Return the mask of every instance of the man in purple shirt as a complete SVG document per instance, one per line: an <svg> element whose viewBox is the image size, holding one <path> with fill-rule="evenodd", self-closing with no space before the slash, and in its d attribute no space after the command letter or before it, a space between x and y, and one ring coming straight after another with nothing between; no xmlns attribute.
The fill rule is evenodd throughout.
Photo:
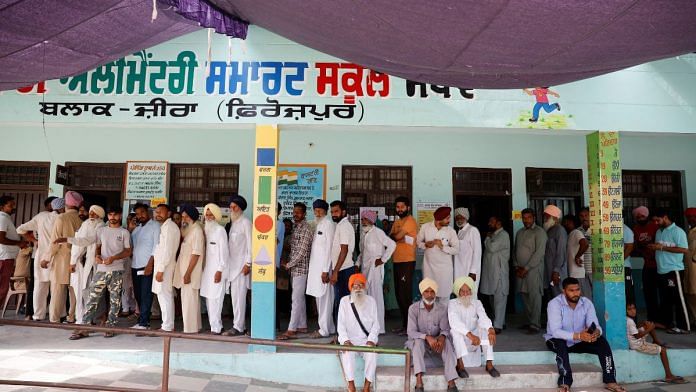
<svg viewBox="0 0 696 392"><path fill-rule="evenodd" d="M603 381L606 385L606 389L612 391L625 391L625 389L616 383L616 372L612 352L607 340L602 336L602 330L599 324L594 306L588 298L582 297L579 282L576 278L568 277L562 281L563 292L548 303L547 311L548 317L547 332L544 336L548 348L556 354L556 361L559 373L558 383L559 391L569 391L573 381L572 372L569 361L569 353L590 353L598 356L603 372Z"/></svg>

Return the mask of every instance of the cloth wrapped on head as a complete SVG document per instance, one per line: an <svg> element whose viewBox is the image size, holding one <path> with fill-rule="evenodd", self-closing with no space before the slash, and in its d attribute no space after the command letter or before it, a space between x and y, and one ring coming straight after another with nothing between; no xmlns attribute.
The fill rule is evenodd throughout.
<svg viewBox="0 0 696 392"><path fill-rule="evenodd" d="M554 205L549 205L544 209L544 213L549 215L557 219L561 219L562 214L561 209Z"/></svg>
<svg viewBox="0 0 696 392"><path fill-rule="evenodd" d="M103 219L105 216L105 211L101 206L97 205L93 205L89 208L89 212L92 212L96 214L99 218Z"/></svg>
<svg viewBox="0 0 696 392"><path fill-rule="evenodd" d="M421 293L422 295L426 289L430 288L431 289L437 293L438 287L438 283L433 280L429 278L424 278L418 285L420 294Z"/></svg>
<svg viewBox="0 0 696 392"><path fill-rule="evenodd" d="M233 195L230 199L230 203L234 203L235 204L242 210L246 210L247 206L247 202L244 197L243 197L239 195Z"/></svg>
<svg viewBox="0 0 696 392"><path fill-rule="evenodd" d="M633 209L632 213L634 217L640 215L648 217L649 215L649 210L647 207L643 206L636 207L638 208Z"/></svg>
<svg viewBox="0 0 696 392"><path fill-rule="evenodd" d="M460 207L456 209L455 210L455 217L457 216L461 216L465 218L468 221L470 217L470 214L468 208L464 207Z"/></svg>
<svg viewBox="0 0 696 392"><path fill-rule="evenodd" d="M68 191L65 195L65 205L67 206L74 207L78 207L82 204L84 200L82 195L80 193L73 191Z"/></svg>
<svg viewBox="0 0 696 392"><path fill-rule="evenodd" d="M326 211L330 210L329 209L329 205L325 200L321 199L318 199L313 202L313 208L318 208L323 209Z"/></svg>
<svg viewBox="0 0 696 392"><path fill-rule="evenodd" d="M371 210L363 210L361 214L361 218L368 220L371 224L375 224L375 223L377 219L377 214L375 211Z"/></svg>
<svg viewBox="0 0 696 392"><path fill-rule="evenodd" d="M352 275L351 275L348 282L349 290L352 291L353 289L353 285L357 282L361 282L364 286L367 282L366 276L361 273L356 273Z"/></svg>
<svg viewBox="0 0 696 392"><path fill-rule="evenodd" d="M65 207L65 199L61 198L56 198L51 201L51 208L54 210L59 210Z"/></svg>
<svg viewBox="0 0 696 392"><path fill-rule="evenodd" d="M210 211L213 216L218 223L221 221L222 217L222 213L220 208L217 204L213 203L208 203L204 208L204 214L206 211Z"/></svg>
<svg viewBox="0 0 696 392"><path fill-rule="evenodd" d="M472 292L473 292L475 286L475 282L474 281L471 277L467 276L461 276L454 281L453 285L452 290L455 295L455 296L460 297L459 292L462 286L467 285Z"/></svg>
<svg viewBox="0 0 696 392"><path fill-rule="evenodd" d="M180 205L180 210L183 214L184 211L194 222L198 220L200 214L195 206L192 205L187 203L181 206Z"/></svg>
<svg viewBox="0 0 696 392"><path fill-rule="evenodd" d="M434 219L438 221L442 220L449 216L451 212L451 208L449 207L444 207L444 206L437 209L436 209L433 215Z"/></svg>

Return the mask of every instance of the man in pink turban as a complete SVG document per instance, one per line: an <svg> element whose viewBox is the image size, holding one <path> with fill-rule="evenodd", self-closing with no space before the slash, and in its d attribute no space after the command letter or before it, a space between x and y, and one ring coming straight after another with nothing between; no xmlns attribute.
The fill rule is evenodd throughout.
<svg viewBox="0 0 696 392"><path fill-rule="evenodd" d="M437 296L443 303L448 300L450 293L448 289L454 280L453 261L453 256L459 252L459 241L457 234L453 228L449 226L450 218L451 208L443 206L437 209L434 214L434 220L421 226L416 241L419 248L425 250L423 265L423 269L424 277L432 279L439 285Z"/></svg>

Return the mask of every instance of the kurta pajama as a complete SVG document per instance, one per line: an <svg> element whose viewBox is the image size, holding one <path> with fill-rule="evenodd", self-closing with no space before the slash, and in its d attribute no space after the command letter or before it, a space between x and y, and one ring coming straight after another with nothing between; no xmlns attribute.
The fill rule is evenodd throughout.
<svg viewBox="0 0 696 392"><path fill-rule="evenodd" d="M384 265L389 259L393 253L396 247L396 243L391 239L379 228L372 226L369 232L365 233L360 243L360 263L362 267L362 273L367 277L367 285L366 283L367 294L374 298L377 308L378 318L380 325L380 333L385 333L385 313L383 283L384 279ZM377 259L381 259L382 263L378 266L374 265Z"/></svg>
<svg viewBox="0 0 696 392"><path fill-rule="evenodd" d="M475 227L467 223L456 233L459 240L459 252L455 255L454 262L454 279L463 276L467 276L471 274L475 275L476 288L473 293L476 293L480 286L481 274L482 252L480 231Z"/></svg>
<svg viewBox="0 0 696 392"><path fill-rule="evenodd" d="M472 298L472 303L469 307L462 305L457 297L449 301L448 310L448 318L450 326L450 332L457 357L462 359L465 367L477 367L482 365L481 356L482 350L485 355L485 361L494 360L493 347L488 340L488 330L493 327L491 321L486 314L481 301ZM480 346L474 346L469 338L466 335L470 332L480 338Z"/></svg>
<svg viewBox="0 0 696 392"><path fill-rule="evenodd" d="M55 244L54 242L59 238L63 238L74 237L82 222L76 209L68 209L65 213L58 215L54 223L50 238L50 254L52 258L50 264L51 300L49 306L49 318L51 322L58 323L63 316L66 315L66 297L71 274L70 269L71 249L72 245L68 243Z"/></svg>
<svg viewBox="0 0 696 392"><path fill-rule="evenodd" d="M343 297L340 302L339 307L337 331L338 331L338 340L340 344L350 341L353 346L366 346L368 341L378 344L379 326L377 311L375 300L371 297L365 294L363 303L355 304L357 312L363 325L368 332L367 336L361 328L351 307L351 297L347 296ZM375 380L375 376L377 361L377 354L375 353L346 351L341 353L341 359L344 370L344 374L346 381L354 381L355 356L361 355L365 363L364 369L365 379L373 383Z"/></svg>
<svg viewBox="0 0 696 392"><path fill-rule="evenodd" d="M449 226L443 227L438 230L433 222L428 222L421 227L417 237L417 244L419 248L425 250L423 265L423 274L425 278L433 279L438 285L437 297L442 301L448 301L451 293L450 289L454 280L453 260L452 259L459 251L459 239L455 231ZM436 245L431 248L426 248L425 243L437 239L441 240L443 245L442 249Z"/></svg>
<svg viewBox="0 0 696 392"><path fill-rule="evenodd" d="M173 331L174 327L175 310L174 305L173 278L176 262L176 254L179 246L180 238L180 231L177 225L169 217L161 226L159 240L154 252L154 276L152 286L152 292L156 294L158 302L160 307L162 320L161 329L167 331ZM163 273L163 281L158 283L156 276L159 272Z"/></svg>
<svg viewBox="0 0 696 392"><path fill-rule="evenodd" d="M245 265L251 267L251 239L252 231L251 222L246 216L242 215L237 220L231 222L229 234L229 251L230 257L229 261L228 280L229 290L231 297L233 312L233 328L240 332L246 332L245 322L247 292L250 287L250 277L251 273L244 275L242 271Z"/></svg>
<svg viewBox="0 0 696 392"><path fill-rule="evenodd" d="M50 239L53 225L58 214L57 212L42 211L33 217L30 221L20 225L17 229L18 234L25 234L31 231L37 239L38 243L34 255L33 278L34 276L33 305L34 311L33 320L45 320L48 309L47 305L50 286L50 268L41 268L41 260L50 261Z"/></svg>
<svg viewBox="0 0 696 392"><path fill-rule="evenodd" d="M291 314L288 327L288 331L296 331L302 329L307 329L306 303L305 296L307 285L307 277L309 266L309 262L314 232L307 221L305 220L294 224L294 228L290 239L291 243L289 256L289 260L285 266L289 269L292 282L292 293Z"/></svg>
<svg viewBox="0 0 696 392"><path fill-rule="evenodd" d="M224 227L215 222L206 222L205 228L206 240L206 252L204 268L202 272L200 290L200 295L206 298L206 305L210 328L213 333L221 333L223 327L221 315L224 299L228 273L229 253L228 239ZM217 272L221 272L221 282L215 283L214 279Z"/></svg>
<svg viewBox="0 0 696 392"><path fill-rule="evenodd" d="M70 285L74 291L76 300L75 315L75 320L77 324L82 324L84 314L89 297L89 293L88 289L95 263L97 242L97 231L105 225L102 219L89 219L84 221L73 238L68 238L67 241L73 245L71 249L71 266L74 266L75 272L71 273ZM81 261L84 256L84 266Z"/></svg>
<svg viewBox="0 0 696 392"><path fill-rule="evenodd" d="M547 239L544 256L544 289L551 292L550 299L561 293L562 289L560 284L568 275L567 252L567 246L568 236L564 227L558 223L547 230ZM560 282L551 286L553 273L558 273L560 276Z"/></svg>
<svg viewBox="0 0 696 392"><path fill-rule="evenodd" d="M319 332L322 336L326 337L333 333L335 329L332 314L334 291L329 283L323 283L321 278L323 273L329 273L331 265L331 250L335 229L335 225L329 217L325 216L320 219L316 226L310 256L306 295L315 296L318 315Z"/></svg>
<svg viewBox="0 0 696 392"><path fill-rule="evenodd" d="M546 232L540 227L534 224L529 229L523 228L517 232L515 240L515 249L513 265L516 267L524 267L528 272L524 278L517 278L517 289L521 294L524 305L525 315L527 319L527 323L540 329L541 301L543 289L544 256L547 239Z"/></svg>
<svg viewBox="0 0 696 392"><path fill-rule="evenodd" d="M175 269L173 282L175 287L181 289L182 316L184 327L184 333L195 333L199 332L201 328L201 323L200 298L199 294L201 278L201 273L205 255L205 237L203 228L199 222L194 222L182 230L183 237ZM191 263L191 258L195 255L199 256L190 276L190 281L187 285L184 281L184 277Z"/></svg>
<svg viewBox="0 0 696 392"><path fill-rule="evenodd" d="M481 294L493 296L494 320L494 327L500 329L504 328L507 297L509 293L509 270L510 248L510 238L508 233L501 228L494 232L492 236L486 238L484 252L479 290Z"/></svg>
<svg viewBox="0 0 696 392"><path fill-rule="evenodd" d="M445 380L450 381L458 378L456 367L456 359L454 347L451 341L450 329L447 308L447 302L443 303L436 301L433 305L432 309L428 310L423 301L412 304L409 308L407 329L408 337L404 347L411 350L412 359L414 374L426 373L426 366L425 357L427 356L431 358L439 356L443 363ZM437 338L441 335L445 336L445 345L442 352L438 354L432 350L426 340L427 335Z"/></svg>

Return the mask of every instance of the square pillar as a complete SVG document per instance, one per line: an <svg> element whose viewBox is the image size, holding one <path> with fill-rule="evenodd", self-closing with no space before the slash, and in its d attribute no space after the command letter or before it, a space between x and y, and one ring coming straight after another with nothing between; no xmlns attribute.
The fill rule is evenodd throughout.
<svg viewBox="0 0 696 392"><path fill-rule="evenodd" d="M613 349L628 349L626 333L626 305L624 275L622 199L622 187L618 132L595 132L587 135L588 177L590 198L591 238L593 269L593 302L596 308L598 318L604 331L604 335Z"/></svg>
<svg viewBox="0 0 696 392"><path fill-rule="evenodd" d="M257 125L256 130L252 233L252 269L251 334L252 338L267 339L271 340L275 339L276 321L276 285L275 278L276 240L276 224L277 208L276 197L279 133L276 125ZM248 349L252 351L275 352L275 346L252 346Z"/></svg>

